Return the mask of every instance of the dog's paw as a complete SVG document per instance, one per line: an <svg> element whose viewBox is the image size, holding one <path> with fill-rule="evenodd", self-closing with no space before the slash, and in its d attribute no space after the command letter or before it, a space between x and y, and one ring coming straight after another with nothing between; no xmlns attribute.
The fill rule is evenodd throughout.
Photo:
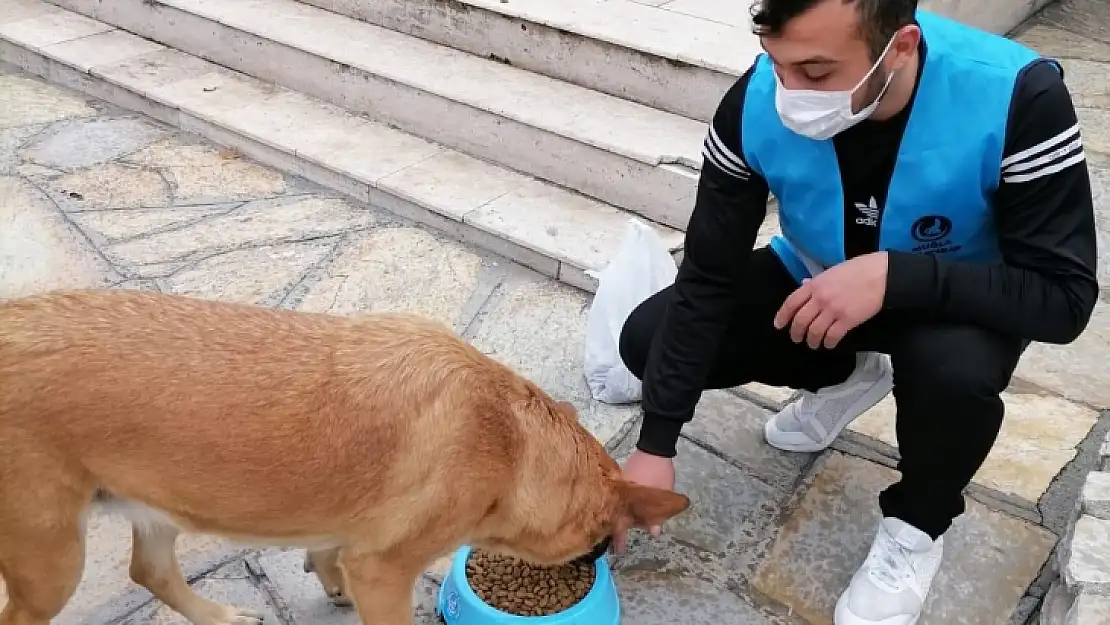
<svg viewBox="0 0 1110 625"><path fill-rule="evenodd" d="M353 606L352 600L339 589L334 589L327 593L332 604L337 607L349 607Z"/></svg>
<svg viewBox="0 0 1110 625"><path fill-rule="evenodd" d="M262 613L252 610L228 606L225 606L222 615L213 620L212 625L262 625L264 618Z"/></svg>

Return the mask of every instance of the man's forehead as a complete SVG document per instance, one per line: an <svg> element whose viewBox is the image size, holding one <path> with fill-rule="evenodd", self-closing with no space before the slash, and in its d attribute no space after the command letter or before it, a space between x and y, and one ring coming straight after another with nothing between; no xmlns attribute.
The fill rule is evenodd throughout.
<svg viewBox="0 0 1110 625"><path fill-rule="evenodd" d="M784 64L814 64L838 62L864 49L858 22L859 17L854 3L837 0L825 0L806 12L787 22L781 33L773 37L760 37L761 44L776 62Z"/></svg>

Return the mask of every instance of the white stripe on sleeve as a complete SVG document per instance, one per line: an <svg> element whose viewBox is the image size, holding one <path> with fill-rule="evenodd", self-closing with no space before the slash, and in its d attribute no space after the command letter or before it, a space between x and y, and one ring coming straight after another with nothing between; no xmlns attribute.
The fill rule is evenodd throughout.
<svg viewBox="0 0 1110 625"><path fill-rule="evenodd" d="M741 158L732 152L720 139L714 128L711 124L703 146L702 153L705 159L726 173L734 177L747 180L750 176L750 170Z"/></svg>
<svg viewBox="0 0 1110 625"><path fill-rule="evenodd" d="M1030 181L1059 172L1084 161L1085 157L1079 125L1076 125L1034 146L1003 159L1002 164L1002 181L1008 183L1021 183Z"/></svg>

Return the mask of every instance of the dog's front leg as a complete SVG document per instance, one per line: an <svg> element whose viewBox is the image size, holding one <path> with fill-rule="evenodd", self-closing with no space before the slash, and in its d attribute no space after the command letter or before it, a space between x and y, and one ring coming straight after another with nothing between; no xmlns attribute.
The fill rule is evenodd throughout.
<svg viewBox="0 0 1110 625"><path fill-rule="evenodd" d="M350 548L340 550L339 565L344 570L347 587L363 625L413 625L413 591L422 568L420 564L409 558L403 560L383 557L378 554L365 552Z"/></svg>

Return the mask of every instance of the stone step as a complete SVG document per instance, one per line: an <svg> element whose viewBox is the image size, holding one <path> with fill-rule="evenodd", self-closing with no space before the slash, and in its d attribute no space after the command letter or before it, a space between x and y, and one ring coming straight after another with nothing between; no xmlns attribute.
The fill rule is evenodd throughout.
<svg viewBox="0 0 1110 625"><path fill-rule="evenodd" d="M305 3L481 56L501 60L514 66L698 120L709 122L723 94L762 50L750 27L750 3L725 0L432 0L300 0ZM1050 0L922 0L921 7L996 33L1007 33Z"/></svg>
<svg viewBox="0 0 1110 625"><path fill-rule="evenodd" d="M631 214L560 187L489 163L357 115L335 105L258 80L38 0L7 0L6 12L0 16L0 59L51 81L128 108L235 149L256 160L332 188L351 197L447 232L451 236L487 249L571 285L593 291L596 283L585 272L603 267L618 247ZM682 232L659 226L658 230L672 251L681 245Z"/></svg>
<svg viewBox="0 0 1110 625"><path fill-rule="evenodd" d="M722 96L761 50L757 39L746 25L738 27L630 0L461 0L302 0L302 2L484 57L501 60L518 67L694 119L709 122ZM747 3L720 1L746 14Z"/></svg>
<svg viewBox="0 0 1110 625"><path fill-rule="evenodd" d="M370 116L379 121L517 171L544 179L672 227L684 229L692 208L706 124L649 107L290 0L114 0L53 0L54 4L230 68Z"/></svg>

